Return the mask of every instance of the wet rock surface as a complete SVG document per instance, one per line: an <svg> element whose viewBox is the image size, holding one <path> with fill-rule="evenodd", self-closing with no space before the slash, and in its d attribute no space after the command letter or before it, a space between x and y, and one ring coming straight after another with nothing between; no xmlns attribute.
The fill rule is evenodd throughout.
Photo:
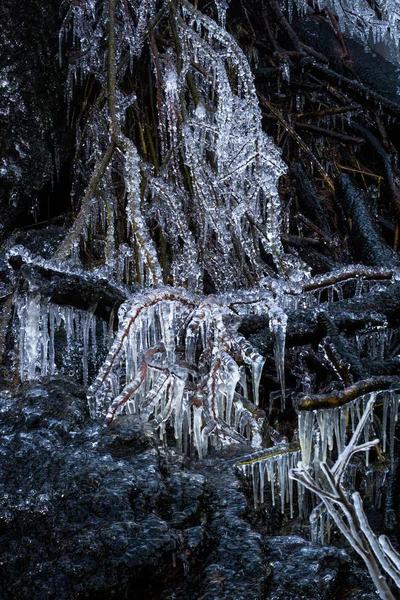
<svg viewBox="0 0 400 600"><path fill-rule="evenodd" d="M210 598L225 597L249 598L255 596L244 589L262 567L259 538L241 517L246 508L246 500L234 476L232 466L226 466L220 481L218 463L209 469L216 472L208 478L206 462L199 470L186 470L182 456L173 451L158 448L155 435L134 416L118 420L112 430L90 421L82 388L64 380L54 380L46 385L34 384L24 388L14 397L4 391L1 396L1 457L2 467L0 485L0 598L88 598L131 597L158 598L186 597L192 585L199 590L199 597ZM204 565L201 576L197 573L199 565ZM241 593L235 596L236 581ZM217 477L222 486L216 489ZM245 562L244 553L251 556Z"/></svg>
<svg viewBox="0 0 400 600"><path fill-rule="evenodd" d="M273 573L267 596L271 600L305 600L311 597L316 600L325 600L336 598L342 585L342 580L350 568L351 560L348 553L344 550L333 547L325 547L317 546L297 536L277 536L266 540L265 549L268 559L268 565ZM375 593L372 586L369 593Z"/></svg>
<svg viewBox="0 0 400 600"><path fill-rule="evenodd" d="M345 44L350 56L348 64L343 59L343 49L328 19L324 19L319 16L308 16L303 18L299 18L294 21L293 26L301 41L312 46L316 50L326 56L329 60L329 65L333 68L347 76L355 73L362 82L390 100L398 101L399 93L400 69L392 62L363 44L361 42L344 35Z"/></svg>
<svg viewBox="0 0 400 600"><path fill-rule="evenodd" d="M355 591L350 597L356 600L369 597L351 569L351 557L343 550L317 547L296 536L264 537L246 520L251 506L234 472L235 447L224 454L190 462L174 450L160 448L153 430L134 416L118 419L112 429L90 420L83 389L69 380L56 379L44 384L35 383L23 387L13 395L6 390L0 393L1 432L0 445L0 599L38 599L123 598L229 600L291 600L332 598L340 587Z"/></svg>

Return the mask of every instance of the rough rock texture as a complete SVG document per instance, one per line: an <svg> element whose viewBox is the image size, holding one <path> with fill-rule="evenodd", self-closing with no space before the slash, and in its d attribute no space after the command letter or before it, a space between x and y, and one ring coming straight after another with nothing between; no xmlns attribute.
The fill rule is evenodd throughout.
<svg viewBox="0 0 400 600"><path fill-rule="evenodd" d="M1 396L1 437L0 448L2 467L0 478L0 598L41 599L52 597L58 600L77 598L135 598L139 589L141 598L172 598L175 590L185 599L192 585L201 598L254 598L247 585L254 580L260 589L260 572L263 568L260 538L241 517L246 509L246 500L234 476L232 465L222 468L222 482L218 462L210 467L210 476L205 463L200 471L184 469L182 457L173 451L159 449L153 433L135 417L118 420L114 428L106 429L101 424L90 422L82 389L67 381L55 380L46 385L36 384L23 388L15 398L5 391ZM198 578L198 563L205 567Z"/></svg>
<svg viewBox="0 0 400 600"><path fill-rule="evenodd" d="M0 57L0 209L2 217L0 225L0 238L14 226L17 218L23 216L23 220L27 221L29 213L35 213L35 207L40 195L46 187L51 188L51 179L57 180L57 172L71 149L71 136L68 130L64 88L65 74L58 66L58 32L60 25L59 2L31 0L23 3L5 0L0 5L0 37L2 49Z"/></svg>
<svg viewBox="0 0 400 600"><path fill-rule="evenodd" d="M152 438L135 419L129 419L129 428L122 426L107 432L98 424L89 424L86 403L82 391L71 384L55 381L46 386L32 386L15 399L2 398L2 454L4 466L1 476L1 598L49 598L110 597L113 592L121 595L137 583L150 590L157 583L157 576L172 565L177 546L174 532L162 516L162 500L167 494L166 483L161 471L161 457ZM188 502L187 512L196 511L196 504Z"/></svg>
<svg viewBox="0 0 400 600"><path fill-rule="evenodd" d="M399 84L400 76L400 69L380 54L371 50L358 41L344 35L345 43L351 59L349 64L345 65L342 59L343 55L343 49L328 19L324 19L319 16L307 16L295 20L293 26L301 41L311 46L329 59L330 66L347 76L355 73L364 84L374 89L389 100L398 101L400 96Z"/></svg>
<svg viewBox="0 0 400 600"><path fill-rule="evenodd" d="M271 584L268 591L268 597L272 600L307 600L312 592L312 598L316 600L328 600L335 598L340 586L339 579L344 570L351 562L348 554L344 550L333 547L320 547L312 544L297 536L277 536L266 540L266 551L268 558L268 565L272 570L273 574ZM373 586L370 591L373 593Z"/></svg>
<svg viewBox="0 0 400 600"><path fill-rule="evenodd" d="M201 461L189 461L173 450L160 448L151 426L142 424L135 416L118 419L110 430L90 420L83 389L68 380L55 379L45 384L34 383L23 387L13 397L7 390L0 393L0 597L5 600L41 600L52 598L59 600L125 598L172 600L195 598L203 600L328 600L340 588L356 591L353 600L367 598L360 591L360 578L352 574L353 582L346 576L352 559L341 549L317 547L298 537L262 537L246 518L251 508L232 467L236 449Z"/></svg>

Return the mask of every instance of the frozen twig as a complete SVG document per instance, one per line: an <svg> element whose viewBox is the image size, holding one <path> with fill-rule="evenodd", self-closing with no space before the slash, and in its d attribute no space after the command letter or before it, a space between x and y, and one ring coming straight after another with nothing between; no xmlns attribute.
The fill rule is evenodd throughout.
<svg viewBox="0 0 400 600"><path fill-rule="evenodd" d="M297 481L314 493L320 498L339 529L353 548L363 559L376 588L382 600L394 600L394 596L391 591L381 570L382 568L391 577L398 587L400 587L400 557L384 537L378 539L370 527L364 512L361 496L356 492L350 498L342 486L342 480L350 459L355 453L367 450L376 444L379 440L374 440L358 445L358 440L373 410L374 396L367 403L364 412L352 437L332 468L325 463L321 463L321 475L313 476L308 468L300 462L296 469L292 469L289 476Z"/></svg>
<svg viewBox="0 0 400 600"><path fill-rule="evenodd" d="M303 395L300 399L298 405L298 409L308 411L333 408L342 406L361 396L378 391L382 391L395 388L400 388L400 377L394 376L378 376L359 381L342 390L335 390L330 393L323 394Z"/></svg>
<svg viewBox="0 0 400 600"><path fill-rule="evenodd" d="M229 325L231 313L228 302L224 303L224 298L196 296L181 288L166 287L138 294L122 305L119 311L119 329L105 361L89 391L92 414L105 416L108 426L120 412L135 412L150 420L163 438L167 422L174 427L178 447L185 446L190 435L200 457L206 454L209 443L215 445L250 442L256 449L262 445L265 413L248 401L244 374L236 361L250 365L253 382L253 401L257 402L259 385L264 359L236 331L235 322Z"/></svg>

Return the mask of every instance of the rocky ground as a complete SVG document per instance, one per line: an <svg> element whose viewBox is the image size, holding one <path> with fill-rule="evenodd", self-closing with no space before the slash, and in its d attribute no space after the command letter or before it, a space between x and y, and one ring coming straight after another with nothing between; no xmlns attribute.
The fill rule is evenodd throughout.
<svg viewBox="0 0 400 600"><path fill-rule="evenodd" d="M117 420L111 429L89 419L84 390L69 380L55 379L46 383L35 383L21 387L14 393L3 391L0 397L0 453L2 468L0 474L0 598L17 600L122 599L183 600L189 598L208 600L330 600L334 598L369 599L374 596L373 588L362 570L353 561L352 552L337 548L316 546L297 535L266 535L252 508L252 497L236 476L233 459L245 450L232 448L224 454L210 456L201 462L185 458L173 449L160 447L150 425L143 425L136 416L128 416ZM297 528L275 514L272 518L288 532Z"/></svg>

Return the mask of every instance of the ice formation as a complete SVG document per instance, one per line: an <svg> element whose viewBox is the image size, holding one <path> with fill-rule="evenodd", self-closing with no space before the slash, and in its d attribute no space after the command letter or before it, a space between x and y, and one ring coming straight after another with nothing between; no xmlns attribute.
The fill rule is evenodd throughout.
<svg viewBox="0 0 400 600"><path fill-rule="evenodd" d="M294 487L293 480L289 478L289 471L295 467L301 458L300 447L295 443L290 444L281 444L269 449L263 450L243 458L237 463L237 467L246 477L252 481L254 504L256 508L259 503L264 503L265 499L265 490L269 482L272 504L275 507L277 494L279 497L281 513L284 514L286 504L289 504L290 517L292 518L294 514L294 505L295 497L298 499L300 511L301 513L301 506L302 492L297 484L297 492L295 496Z"/></svg>
<svg viewBox="0 0 400 600"><path fill-rule="evenodd" d="M330 293L355 279L361 283L354 287L358 295L367 283L370 287L380 281L387 284L398 276L393 270L376 270L355 265L330 274L296 283L283 279L263 278L262 287L205 297L182 288L163 287L134 294L120 307L118 318L119 329L107 358L90 389L92 414L105 416L109 423L121 412L134 411L151 420L165 440L167 424L173 426L177 446L188 451L192 443L200 457L205 456L209 446L249 440L256 449L262 446L263 419L257 413L260 382L264 359L237 330L242 317L250 314L267 315L274 344L277 374L281 384L281 401L283 407L285 394L284 365L287 312L310 303L306 296L323 290L327 303L342 299L341 293ZM65 306L56 306L38 293L33 282L31 291L18 297L17 310L20 326L19 365L21 381L55 373L57 368L68 373L69 353L80 351L82 358L82 371L84 383L88 380L88 356L91 355L92 373L98 347L104 350L109 338L106 326L100 326L92 313ZM301 411L299 415L299 437L303 462L308 465L325 459L334 448L343 448L349 423L355 427L365 398L359 398L346 407L316 411ZM35 257L21 247L13 247L9 253L9 259L17 257L32 266L101 281L107 277L107 270L102 268L89 275L77 267ZM383 452L393 445L397 397L392 391L379 395L383 402ZM61 329L63 333L67 349L63 365L56 366L54 335ZM382 353L382 333L376 343L370 342L370 354ZM129 290L121 284L115 283L122 297L129 297ZM248 365L252 383L249 393L244 365ZM314 295L312 303L316 311L324 308Z"/></svg>
<svg viewBox="0 0 400 600"><path fill-rule="evenodd" d="M337 528L363 560L373 581L377 591L382 599L394 600L395 597L388 586L385 575L389 575L400 589L400 556L393 547L388 537L384 535L377 536L371 527L366 516L361 496L358 491L347 490L345 480L352 459L360 453L367 452L380 442L377 438L359 443L360 436L364 431L364 436L372 415L375 399L373 395L365 403L363 413L347 444L339 454L332 467L326 461L320 464L321 476L312 473L309 468L300 462L297 467L290 472L290 477L300 483L314 494L321 500L321 504L315 509L312 515L312 527L318 536L318 522L323 515L322 507L327 513L327 525L329 530L329 522L331 517Z"/></svg>
<svg viewBox="0 0 400 600"><path fill-rule="evenodd" d="M277 189L278 178L285 170L279 150L262 129L261 115L250 65L234 38L223 27L224 4L219 2L220 24L198 11L186 0L179 2L170 33L179 43L179 52L158 50L153 37L146 31L156 11L150 0L130 1L124 6L121 1L116 3L117 18L115 32L117 79L117 117L120 128L124 125L124 111L138 98L124 95L118 85L127 69L134 69L138 58L149 45L155 80L159 157L153 151L151 161L143 157L143 148L148 145L142 134L140 147L128 136L120 136L119 156L107 156L112 141L108 130L108 109L104 100L94 105L91 121L78 131L79 152L84 152L87 166L105 170L96 185L92 198L87 198L75 225L77 233L68 244L61 247L59 257L77 259L78 234L86 240L95 238L99 228L103 230L104 248L97 241L96 252L102 253L111 275L127 282L137 281L142 285L174 281L174 285L188 285L191 290L200 289L205 271L219 292L255 285L269 271L261 258L261 249L272 257L281 276L297 278L304 265L293 257L285 255L281 243L281 207ZM70 2L60 34L60 44L71 43L78 57L69 67L70 91L74 78L92 76L104 85L105 64L103 41L107 31L107 2L100 9L93 1L85 4ZM124 173L128 238L121 240L121 228L117 228L119 201L107 181L114 169L121 170L121 160ZM154 231L156 222L163 234L163 244L169 248L168 256L156 251L149 224ZM129 61L122 61L124 50L129 54Z"/></svg>
<svg viewBox="0 0 400 600"><path fill-rule="evenodd" d="M97 368L104 354L104 348L107 347L108 333L106 324L95 317L92 312L82 310L69 306L61 306L48 301L35 291L18 296L15 304L19 327L19 348L18 359L20 381L28 381L61 373L80 378L86 386L89 378L89 367L93 370Z"/></svg>
<svg viewBox="0 0 400 600"><path fill-rule="evenodd" d="M382 490L388 474L393 465L394 453L395 429L397 423L400 396L397 389L362 395L342 407L325 410L311 411L302 411L299 415L299 438L301 449L301 468L319 477L322 464L336 456L341 456L349 449L346 445L348 432L355 432L360 423L365 421L360 434L364 445L368 445L375 434L373 426L373 408L379 406L381 410L381 435L379 453L382 462L375 468L369 467L369 449L365 449L365 458L364 469L360 462L347 462L344 477L344 487L350 493L357 489L356 481L358 473L363 472L364 495L374 507L380 508L382 497ZM324 505L320 504L314 508L310 516L310 531L313 541L325 544L330 542L331 517ZM383 460L387 454L389 460ZM366 410L369 414L365 420Z"/></svg>
<svg viewBox="0 0 400 600"><path fill-rule="evenodd" d="M80 247L89 245L102 264L100 276L142 288L141 293L131 293L118 312L118 332L89 391L92 416L103 416L108 424L123 412L134 412L151 422L164 442L171 427L178 448L204 456L210 447L236 442L251 443L258 453L239 464L246 476L252 477L255 503L264 502L265 484L270 483L273 504L277 488L282 512L287 501L293 514L293 481L287 476L301 456L297 444L263 450L263 418L257 410L264 359L237 330L242 315L267 314L281 390L281 407L285 407L285 356L287 312L299 308L322 310L324 304L340 301L344 295L370 293L374 285L388 285L397 275L391 269L371 269L358 264L313 279L301 261L284 253L281 242L282 216L276 182L285 169L278 148L262 130L261 115L251 70L245 54L224 27L227 2L216 0L218 23L195 9L188 0L165 6L157 13L155 0L116 0L115 52L116 88L111 90L105 48L111 3L65 1L67 11L60 34L60 58L65 44L72 44L72 58L69 62L68 93L71 98L74 86L91 77L101 91L86 122L77 124L77 161L85 165L86 194L71 236L58 252L58 268L81 273ZM19 325L19 374L23 381L68 370L69 352L80 349L84 383L96 364L98 346L107 344L108 334L91 313L52 304L33 289L16 300ZM356 426L369 395L345 407L299 413L299 440L303 465L315 467L331 453L345 448L347 430ZM359 21L345 3L330 2L349 31L388 45L393 56L398 52L398 1L372 6L365 0L353 1ZM140 101L134 92L124 92L124 75L134 75L144 57L150 57L155 96L154 109L155 131L144 135ZM399 398L393 391L378 395L383 404L383 449L392 451ZM386 332L384 327L357 338L358 347L377 359L385 354ZM62 330L68 348L62 365L56 358L55 335ZM114 93L116 102L117 142L108 97ZM206 276L219 295L200 295ZM156 34L162 39L162 30L171 43L157 45ZM274 277L262 256L272 257ZM133 104L138 109L135 118L126 119ZM246 365L251 377L251 392L247 389ZM300 11L306 11L306 1L296 0ZM300 505L303 492L298 490Z"/></svg>
<svg viewBox="0 0 400 600"><path fill-rule="evenodd" d="M280 464L295 465L300 456L302 464L318 474L321 462L333 458L344 450L349 433L354 431L369 401L375 399L380 411L381 435L380 452L390 458L379 471L367 469L365 494L378 506L380 501L380 487L388 472L393 455L395 426L397 421L399 398L398 390L394 389L361 395L346 405L332 409L302 410L298 411L298 437L301 451L294 449L292 459L290 446L282 446L281 451L288 455L283 462L278 446L270 451L256 453L239 467L252 482L255 505L264 500L267 481L272 481L270 493L274 494L274 472L278 478ZM374 292L375 287L387 286L398 278L397 271L389 269L375 269L358 265L351 265L325 275L307 279L295 286L289 282L283 281L278 285L264 279L264 286L269 289L274 302L269 304L270 328L277 316L284 325L282 332L283 345L286 320L281 318L285 311L306 307L315 310L316 314L330 304L346 298L357 297ZM383 358L390 342L385 319L383 326L372 325L354 341L372 359ZM324 510L315 510L312 516L312 535L326 543L330 525L329 517ZM363 468L358 465L350 464L346 484L351 489L355 489L355 474ZM300 514L304 511L304 490L300 484L297 494ZM311 393L311 381L303 376L302 381L304 394ZM371 425L368 421L363 434L366 443L373 435ZM377 323L382 323L382 315L375 315ZM365 462L368 469L369 455L367 451ZM375 318L371 312L371 322ZM285 482L286 474L285 470L283 476Z"/></svg>
<svg viewBox="0 0 400 600"><path fill-rule="evenodd" d="M381 433L382 452L389 450L389 457L393 458L395 426L398 418L399 396L398 391L391 390L363 395L343 406L331 409L310 411L299 411L299 439L302 451L302 462L307 466L313 465L315 469L321 461L326 461L333 450L341 454L345 446L347 430L354 431L361 417L368 402L374 398L376 405L382 405ZM364 441L367 442L370 438L368 422L364 430ZM365 458L368 467L368 451Z"/></svg>
<svg viewBox="0 0 400 600"><path fill-rule="evenodd" d="M178 448L188 449L192 443L200 457L205 455L210 444L216 446L233 442L245 442L247 438L256 449L262 445L262 420L251 407L237 357L250 366L253 380L253 399L257 401L257 394L263 359L237 331L238 322L232 321L230 307L215 296L197 297L182 288L166 287L137 294L119 309L119 331L105 361L89 391L92 414L105 416L110 424L117 414L125 411L139 413L159 430L161 439L165 439L167 423L172 426Z"/></svg>
<svg viewBox="0 0 400 600"><path fill-rule="evenodd" d="M320 9L326 8L331 9L337 18L339 26L342 32L360 40L371 49L380 53L395 62L399 62L400 54L400 0L379 0L375 1L363 0L314 0L313 4ZM300 13L304 14L308 5L302 0L287 0L289 16L293 15L293 5L295 4Z"/></svg>

